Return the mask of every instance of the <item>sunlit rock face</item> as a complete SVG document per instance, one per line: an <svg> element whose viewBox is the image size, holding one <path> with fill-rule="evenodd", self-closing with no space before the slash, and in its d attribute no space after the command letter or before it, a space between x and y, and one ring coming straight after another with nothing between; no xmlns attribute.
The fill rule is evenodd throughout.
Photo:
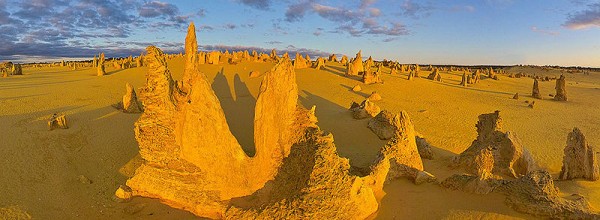
<svg viewBox="0 0 600 220"><path fill-rule="evenodd" d="M144 111L135 124L135 133L140 149L140 154L145 161L127 183L134 195L156 198L173 207L184 209L202 217L235 219L246 218L281 218L304 219L308 218L329 219L333 218L354 219L366 218L379 208L374 194L382 190L385 180L405 176L414 179L423 166L416 145L412 123L405 112L395 118L396 130L388 145L384 148L370 175L363 177L351 175L349 161L337 155L332 135L326 135L316 124L315 108L307 110L297 106L298 92L294 67L285 55L273 69L264 74L255 109L254 124L254 139L256 154L252 157L247 156L229 128L222 108L206 77L199 69L194 27L192 23L186 39L186 64L182 83L172 79L163 51L153 46L148 47L144 62L148 68L146 85L139 90L139 97L144 106Z"/></svg>

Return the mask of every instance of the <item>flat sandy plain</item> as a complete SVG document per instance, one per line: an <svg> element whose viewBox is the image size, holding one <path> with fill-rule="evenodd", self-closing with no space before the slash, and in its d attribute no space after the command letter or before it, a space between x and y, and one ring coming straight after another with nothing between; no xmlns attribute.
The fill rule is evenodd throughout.
<svg viewBox="0 0 600 220"><path fill-rule="evenodd" d="M112 198L115 190L131 176L141 161L132 126L140 114L125 114L113 107L123 96L127 81L137 89L145 84L146 67L116 70L111 67L106 68L108 75L98 78L95 67L76 70L66 67L23 68L24 75L0 78L0 196L0 216L28 215L37 219L196 219L191 213L168 207L153 199L135 198L127 203L117 203ZM485 79L467 88L459 86L462 72L441 72L443 83L420 78L408 82L406 74L390 75L386 68L382 77L384 84L363 85L358 79L344 76L345 66L335 63L327 63L325 70L305 69L296 70L300 94L299 103L308 108L315 105L320 128L333 133L339 155L348 158L353 167L368 167L375 158L378 151L385 143L366 127L368 120L355 120L347 109L352 101L360 102L375 90L384 98L376 104L393 112L408 111L416 130L434 146L435 160L423 160L426 170L442 180L459 171L450 169L448 165L454 156L466 149L477 136L475 125L479 114L501 110L505 130L516 132L525 148L529 149L540 166L546 168L556 177L560 171L567 134L575 127L579 127L598 152L600 145L600 72L592 72L588 75L565 73L569 102L554 102L548 94L554 94L555 81L540 82L540 91L545 100L536 100L531 97L533 78L511 78L500 74L500 80ZM501 194L477 195L444 189L433 184L415 185L407 179L399 179L384 187L385 194L374 219L504 219L513 217L529 219L533 217L514 211L504 204ZM201 65L222 105L232 132L249 153L253 152L252 129L255 102L262 77L249 79L250 71L257 70L263 73L273 67L274 63L248 63L239 64ZM600 209L600 181L555 181L565 195L576 193L585 196L596 210ZM506 72L534 74L542 76L559 76L562 71L525 67L510 67ZM55 113L66 114L70 129L49 131L46 122ZM170 59L168 65L176 80L182 78L184 58ZM350 88L359 83L364 90L354 93ZM536 101L535 109L529 108L525 100ZM425 78L431 71L420 71L419 75ZM511 99L517 91L521 95L519 100Z"/></svg>

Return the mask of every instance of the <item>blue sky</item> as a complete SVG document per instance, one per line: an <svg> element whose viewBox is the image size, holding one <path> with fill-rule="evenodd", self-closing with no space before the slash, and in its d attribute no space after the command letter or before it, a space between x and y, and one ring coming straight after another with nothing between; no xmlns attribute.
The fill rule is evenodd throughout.
<svg viewBox="0 0 600 220"><path fill-rule="evenodd" d="M0 0L0 60L25 60L64 57L90 57L101 51L110 56L138 55L148 44L156 45L169 52L181 52L188 22L195 21L199 44L202 50L222 49L246 49L269 50L273 48L283 51L308 53L313 57L333 53L351 56L362 49L363 55L381 59L386 58L404 63L439 64L496 64L574 65L600 67L600 0L463 0L449 1L409 0L179 0L38 0L24 1Z"/></svg>

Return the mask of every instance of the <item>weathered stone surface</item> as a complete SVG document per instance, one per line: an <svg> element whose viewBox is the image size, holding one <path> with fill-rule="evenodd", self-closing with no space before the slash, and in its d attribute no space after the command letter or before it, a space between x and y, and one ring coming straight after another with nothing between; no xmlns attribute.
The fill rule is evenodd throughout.
<svg viewBox="0 0 600 220"><path fill-rule="evenodd" d="M356 55L356 56L352 61L348 63L346 75L350 75L354 76L359 75L359 74L364 72L364 67L363 67L361 51L359 51Z"/></svg>
<svg viewBox="0 0 600 220"><path fill-rule="evenodd" d="M440 185L448 189L457 190L469 193L480 194L488 194L492 192L501 185L502 181L497 179L487 177L465 174L455 174L442 181Z"/></svg>
<svg viewBox="0 0 600 220"><path fill-rule="evenodd" d="M537 170L529 172L525 175L514 181L508 181L499 188L506 196L506 204L515 210L521 212L534 215L540 217L546 217L564 219L599 219L600 215L592 212L589 204L583 196L575 195L569 199L560 197L559 189L555 187L551 176L546 170Z"/></svg>
<svg viewBox="0 0 600 220"><path fill-rule="evenodd" d="M123 97L122 104L122 108L123 112L130 113L139 113L143 112L143 108L141 103L138 100L134 89L133 86L128 83L126 83L126 92L124 96Z"/></svg>
<svg viewBox="0 0 600 220"><path fill-rule="evenodd" d="M468 80L466 72L463 72L462 79L460 85L464 87L468 86Z"/></svg>
<svg viewBox="0 0 600 220"><path fill-rule="evenodd" d="M542 99L542 97L539 90L539 85L538 85L539 83L537 79L534 79L534 82L532 92L532 97L538 99Z"/></svg>
<svg viewBox="0 0 600 220"><path fill-rule="evenodd" d="M563 163L559 177L559 179L564 180L582 178L593 181L600 179L600 171L594 147L588 144L584 135L578 128L574 128L573 131L568 134L566 145L564 152Z"/></svg>
<svg viewBox="0 0 600 220"><path fill-rule="evenodd" d="M12 75L23 75L22 70L22 68L20 64L13 64L12 69Z"/></svg>
<svg viewBox="0 0 600 220"><path fill-rule="evenodd" d="M348 57L345 55L343 55L340 61L341 64L346 65L348 64Z"/></svg>
<svg viewBox="0 0 600 220"><path fill-rule="evenodd" d="M350 111L352 112L353 118L358 119L362 119L370 117L374 117L381 112L381 109L375 104L367 99L368 100L364 100L361 104L358 104L354 102L351 106Z"/></svg>
<svg viewBox="0 0 600 220"><path fill-rule="evenodd" d="M328 62L338 62L336 54L331 54L328 58Z"/></svg>
<svg viewBox="0 0 600 220"><path fill-rule="evenodd" d="M419 185L425 183L432 183L437 181L437 178L432 174L426 171L419 171L416 176L414 182L415 184Z"/></svg>
<svg viewBox="0 0 600 220"><path fill-rule="evenodd" d="M436 81L440 81L441 83L441 76L438 71L437 69L434 69L431 74L428 75L428 79Z"/></svg>
<svg viewBox="0 0 600 220"><path fill-rule="evenodd" d="M318 57L316 61L314 67L315 69L320 70L325 68L325 61L322 57Z"/></svg>
<svg viewBox="0 0 600 220"><path fill-rule="evenodd" d="M426 141L426 139L417 135L416 137L415 135L418 151L422 159L427 159L431 160L435 158L434 157L431 145Z"/></svg>
<svg viewBox="0 0 600 220"><path fill-rule="evenodd" d="M418 151L415 138L415 133L413 125L407 113L403 111L394 116L393 124L396 128L394 135L386 145L382 149L378 156L376 163L372 166L372 170L367 179L371 181L375 189L380 190L385 182L402 177L406 177L414 181L417 179L417 175L423 170L423 164Z"/></svg>
<svg viewBox="0 0 600 220"><path fill-rule="evenodd" d="M296 57L293 64L294 64L294 69L300 69L307 68L310 66L307 63L308 59L307 61L300 53L296 53Z"/></svg>
<svg viewBox="0 0 600 220"><path fill-rule="evenodd" d="M555 87L556 91L556 95L554 95L554 100L561 101L567 101L566 82L564 75L561 75L556 81L556 85Z"/></svg>
<svg viewBox="0 0 600 220"><path fill-rule="evenodd" d="M386 110L384 110L368 121L368 128L370 128L380 139L384 140L388 140L392 138L395 134L399 124L398 114L394 114Z"/></svg>
<svg viewBox="0 0 600 220"><path fill-rule="evenodd" d="M98 60L97 75L98 76L104 76L106 74L105 69L104 62L105 64L105 57L104 53L101 53L99 56Z"/></svg>
<svg viewBox="0 0 600 220"><path fill-rule="evenodd" d="M375 91L373 91L369 97L367 99L371 101L378 101L382 100L382 98L380 94Z"/></svg>
<svg viewBox="0 0 600 220"><path fill-rule="evenodd" d="M144 162L126 183L131 189L131 196L142 196L156 198L173 207L187 210L199 216L224 219L365 219L379 208L374 193L380 193L386 180L405 176L419 182L427 180L416 145L414 128L406 112L401 112L395 122L398 128L394 135L380 153L377 161L369 175L362 177L351 175L349 161L337 155L332 135L325 135L316 124L315 107L308 111L297 105L298 93L294 69L289 59L284 57L271 71L265 73L256 102L254 128L254 141L257 155L250 157L246 155L229 129L222 108L205 75L199 72L191 74L189 87L185 93L179 85L187 85L173 81L164 54L160 49L151 46L147 48L146 62L148 66L146 85L138 91L146 109L135 124L135 133ZM362 104L354 107L363 109L366 114L373 114L369 101L365 100ZM136 208L131 214L141 210Z"/></svg>
<svg viewBox="0 0 600 220"><path fill-rule="evenodd" d="M65 115L61 115L53 114L53 115L48 122L48 124L49 130L60 129L67 129L69 128L67 122Z"/></svg>
<svg viewBox="0 0 600 220"><path fill-rule="evenodd" d="M118 202L127 202L131 200L133 196L132 189L129 187L124 185L120 185L118 189L115 192L115 194L113 198Z"/></svg>
<svg viewBox="0 0 600 220"><path fill-rule="evenodd" d="M383 82L380 77L381 73L381 68L377 68L379 69L375 72L369 70L365 70L364 74L363 72L362 82L366 84L370 84L381 83Z"/></svg>
<svg viewBox="0 0 600 220"><path fill-rule="evenodd" d="M493 113L480 115L478 123L476 125L478 134L477 139L473 141L470 147L455 158L455 166L467 166L472 168L472 165L482 149L490 149L494 157L494 164L492 173L498 175L505 175L513 177L524 175L535 167L535 163L529 153L522 145L515 133L511 132L504 132L502 128L502 120L500 116L500 112L498 111Z"/></svg>
<svg viewBox="0 0 600 220"><path fill-rule="evenodd" d="M207 64L211 64L215 65L219 64L220 60L221 53L218 51L210 51L206 56L206 62Z"/></svg>

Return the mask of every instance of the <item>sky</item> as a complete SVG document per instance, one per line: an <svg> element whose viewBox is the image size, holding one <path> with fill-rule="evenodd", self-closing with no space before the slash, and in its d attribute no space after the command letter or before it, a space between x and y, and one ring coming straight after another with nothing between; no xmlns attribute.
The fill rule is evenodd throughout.
<svg viewBox="0 0 600 220"><path fill-rule="evenodd" d="M274 48L281 52L308 54L312 57L341 53L353 58L360 49L364 57L371 56L378 60L386 59L406 63L472 65L510 65L523 64L600 67L600 0L371 0L18 0L0 0L0 60L23 62L76 58L80 59L89 58L102 51L109 57L139 55L148 45L155 45L168 52L182 52L188 22L195 22L200 50L245 50L269 51Z"/></svg>

